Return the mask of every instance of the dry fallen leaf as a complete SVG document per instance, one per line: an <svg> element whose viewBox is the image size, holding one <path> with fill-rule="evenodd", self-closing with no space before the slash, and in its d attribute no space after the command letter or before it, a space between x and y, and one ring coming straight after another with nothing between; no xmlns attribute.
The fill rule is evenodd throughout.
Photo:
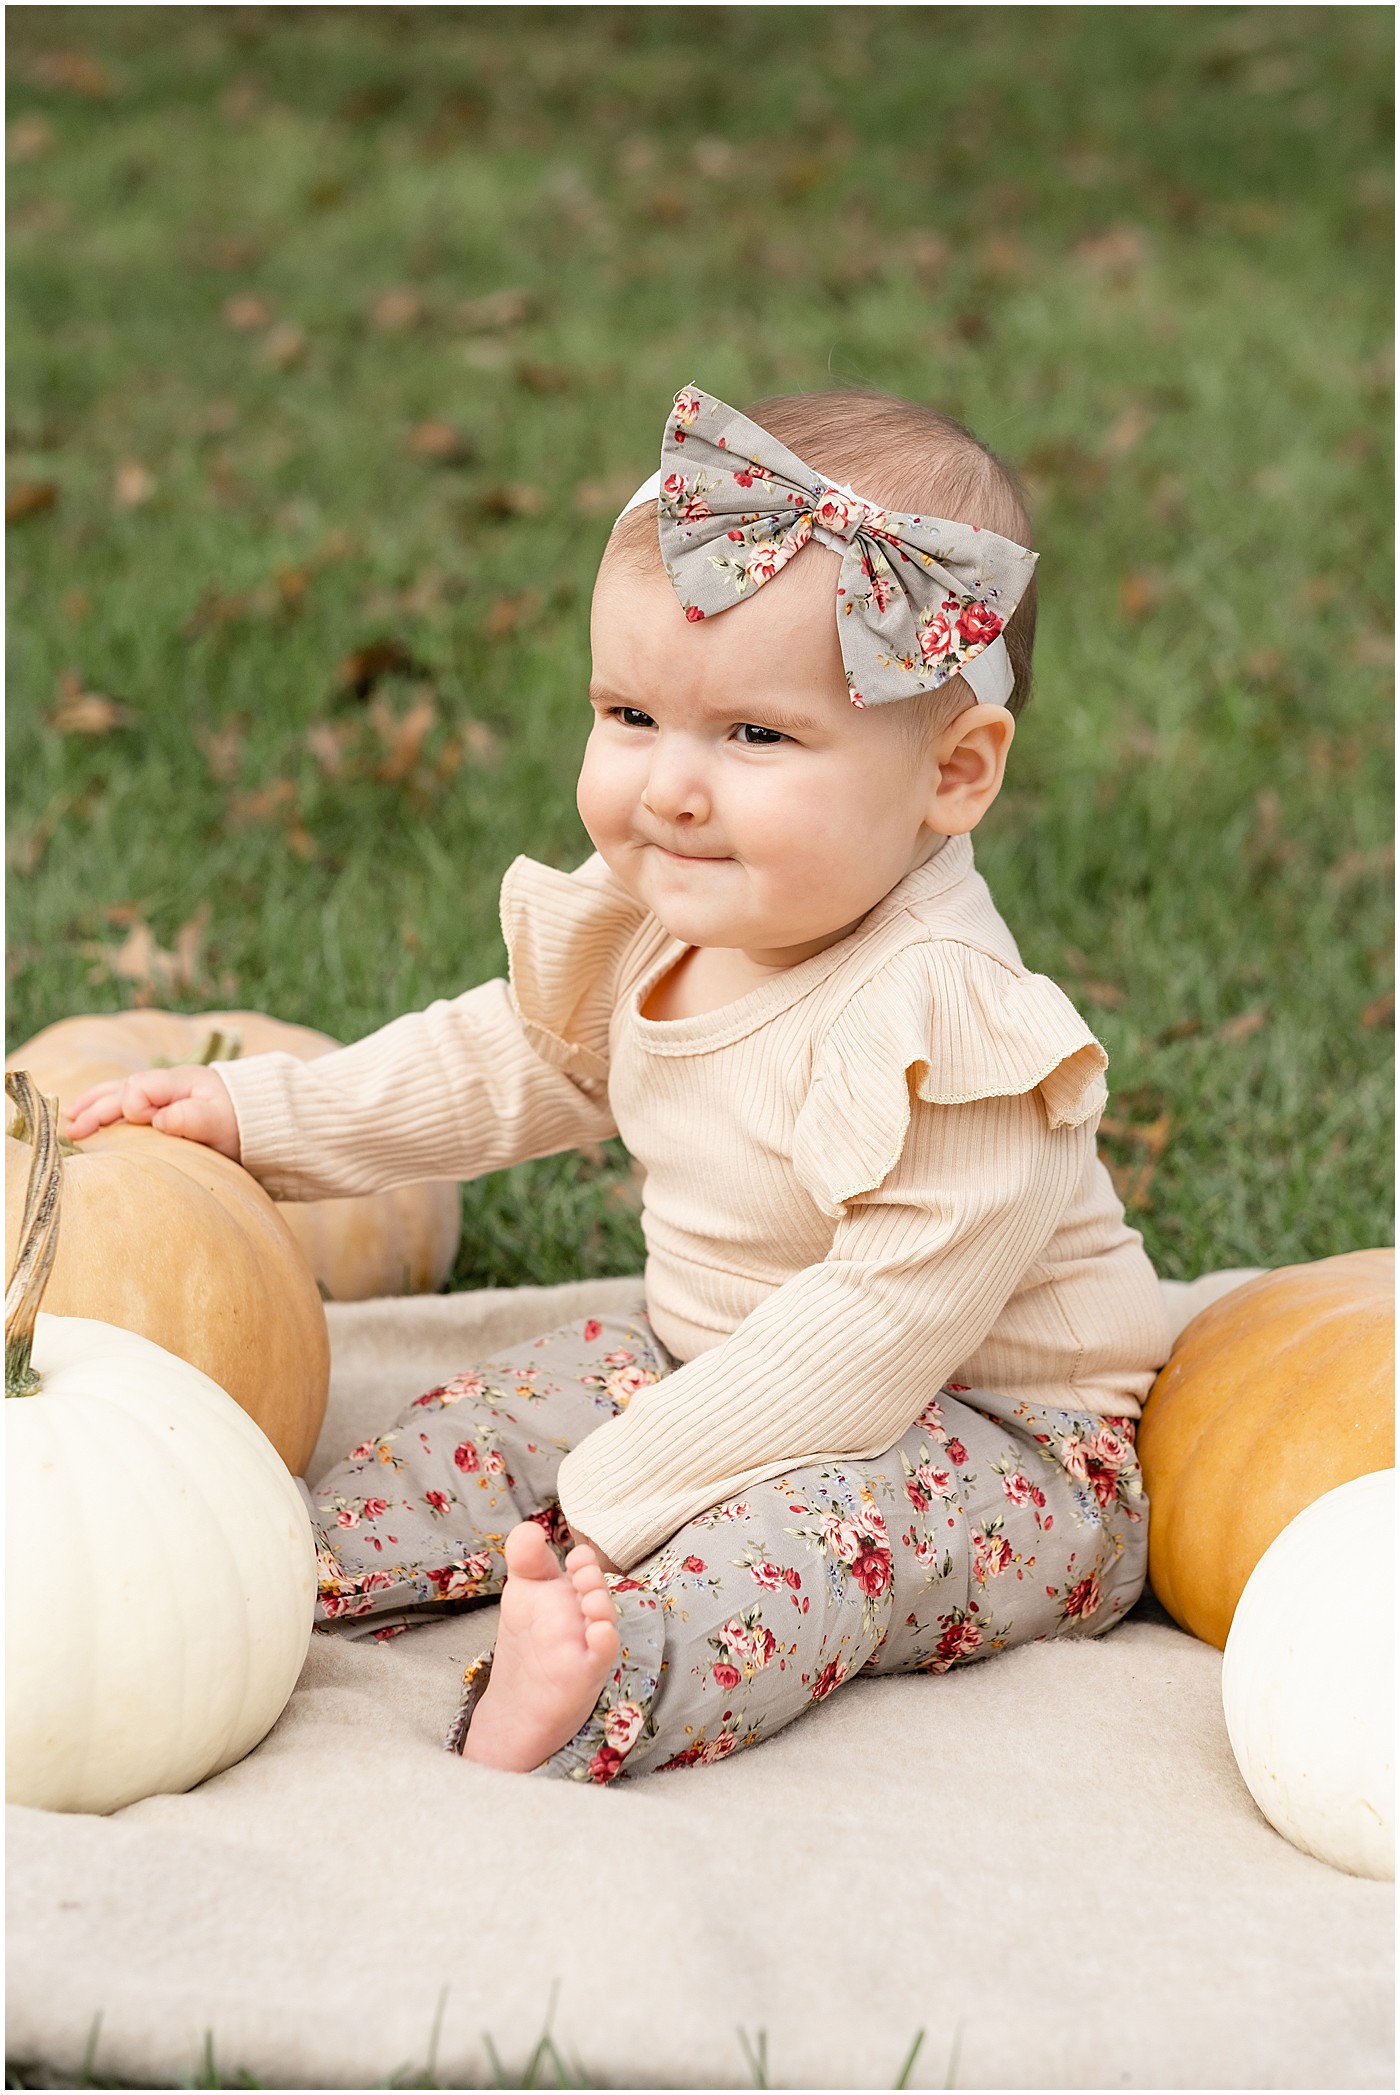
<svg viewBox="0 0 1400 2095"><path fill-rule="evenodd" d="M58 681L59 702L48 715L48 724L61 733L96 737L136 724L137 716L129 706L105 694L85 690L80 677L75 672L66 672Z"/></svg>
<svg viewBox="0 0 1400 2095"><path fill-rule="evenodd" d="M32 78L45 85L74 92L88 99L105 99L115 91L111 74L85 53L71 48L37 54L30 62L28 70Z"/></svg>
<svg viewBox="0 0 1400 2095"><path fill-rule="evenodd" d="M573 374L563 366L532 362L517 365L515 376L518 385L535 396L544 396L561 394L570 390L574 382Z"/></svg>
<svg viewBox="0 0 1400 2095"><path fill-rule="evenodd" d="M351 722L315 721L307 730L305 739L307 747L324 775L329 778L339 778L345 770L345 753L347 744L359 734L358 724Z"/></svg>
<svg viewBox="0 0 1400 2095"><path fill-rule="evenodd" d="M297 797L295 784L290 778L279 777L260 787L231 795L227 805L225 820L227 829L236 833L257 825L291 818L295 810Z"/></svg>
<svg viewBox="0 0 1400 2095"><path fill-rule="evenodd" d="M1134 619L1142 618L1158 601L1161 593L1160 584L1156 578L1144 571L1134 571L1120 580L1118 593L1120 608L1125 616Z"/></svg>
<svg viewBox="0 0 1400 2095"><path fill-rule="evenodd" d="M304 359L309 345L304 331L294 325L284 324L273 329L264 346L264 358L276 368L284 371L296 368Z"/></svg>
<svg viewBox="0 0 1400 2095"><path fill-rule="evenodd" d="M1124 1207L1145 1210L1151 1207L1150 1189L1156 1170L1156 1160L1148 1158L1136 1163L1119 1163L1110 1159L1104 1160L1115 1190Z"/></svg>
<svg viewBox="0 0 1400 2095"><path fill-rule="evenodd" d="M1131 276L1144 264L1147 251L1146 239L1141 229L1130 225L1121 225L1082 239L1074 247L1075 258L1087 269L1113 279L1122 280Z"/></svg>
<svg viewBox="0 0 1400 2095"><path fill-rule="evenodd" d="M1386 992L1366 1007L1361 1014L1361 1025L1369 1029L1394 1025L1394 989Z"/></svg>
<svg viewBox="0 0 1400 2095"><path fill-rule="evenodd" d="M1233 1044L1243 1041L1268 1025L1270 1016L1265 1010L1255 1009L1238 1014L1218 1027L1216 1037L1222 1041Z"/></svg>
<svg viewBox="0 0 1400 2095"><path fill-rule="evenodd" d="M173 949L161 949L145 919L136 914L125 940L119 945L87 941L82 950L97 962L89 979L100 981L104 974L135 984L135 1002L139 1007L199 988L199 956L210 912L207 902L178 930ZM123 920L129 906L121 906L107 913L118 922Z"/></svg>
<svg viewBox="0 0 1400 2095"><path fill-rule="evenodd" d="M467 333L489 333L517 326L534 316L538 308L538 302L531 293L515 289L504 289L457 305L454 314L456 325Z"/></svg>
<svg viewBox="0 0 1400 2095"><path fill-rule="evenodd" d="M1116 1140L1132 1142L1144 1148L1153 1159L1159 1158L1167 1147L1172 1133L1172 1120L1169 1113L1163 1112L1150 1122L1139 1123L1104 1115L1099 1122L1100 1132Z"/></svg>
<svg viewBox="0 0 1400 2095"><path fill-rule="evenodd" d="M195 741L204 756L211 776L220 783L229 783L237 774L243 745L250 723L249 715L239 713L219 729L199 725L195 730Z"/></svg>
<svg viewBox="0 0 1400 2095"><path fill-rule="evenodd" d="M501 638L513 632L519 625L536 617L542 607L543 597L539 590L531 588L518 593L501 596L494 601L487 614L484 624L485 634L491 638Z"/></svg>
<svg viewBox="0 0 1400 2095"><path fill-rule="evenodd" d="M1114 1008L1126 1002L1127 991L1117 985L1100 981L1083 979L1076 982L1076 989L1086 1000L1110 1008Z"/></svg>
<svg viewBox="0 0 1400 2095"><path fill-rule="evenodd" d="M542 514L547 507L546 497L537 489L527 485L516 484L499 486L484 491L480 499L482 511L498 521L520 516L536 516Z"/></svg>
<svg viewBox="0 0 1400 2095"><path fill-rule="evenodd" d="M257 331L269 326L273 319L272 310L263 300L253 295L234 295L226 301L222 309L222 317L226 326L239 331Z"/></svg>
<svg viewBox="0 0 1400 2095"><path fill-rule="evenodd" d="M1198 1017L1189 1017L1175 1022L1166 1028L1159 1037L1159 1043L1165 1045L1199 1035L1203 1029L1203 1023Z"/></svg>
<svg viewBox="0 0 1400 2095"><path fill-rule="evenodd" d="M1387 844L1370 849L1353 850L1343 855L1328 871L1325 877L1329 885L1339 889L1344 888L1361 879L1385 878L1394 870L1395 846L1393 840Z"/></svg>
<svg viewBox="0 0 1400 2095"><path fill-rule="evenodd" d="M424 740L440 716L433 698L425 694L412 703L403 715L396 714L383 697L376 698L370 708L370 719L379 737L384 753L375 770L376 777L387 783L399 782L408 776L418 763Z"/></svg>
<svg viewBox="0 0 1400 2095"><path fill-rule="evenodd" d="M422 674L425 669L400 641L383 636L370 641L346 656L337 667L332 682L332 695L363 700L369 697L380 680L388 676Z"/></svg>
<svg viewBox="0 0 1400 2095"><path fill-rule="evenodd" d="M573 507L578 514L587 517L602 515L613 516L619 512L635 490L636 476L630 472L625 474L616 474L604 479L594 479L580 483L573 494Z"/></svg>
<svg viewBox="0 0 1400 2095"><path fill-rule="evenodd" d="M418 324L424 317L426 308L423 297L416 291L401 288L387 291L376 298L368 309L367 320L371 328L377 332L392 334L404 332Z"/></svg>
<svg viewBox="0 0 1400 2095"><path fill-rule="evenodd" d="M497 738L491 729L484 722L469 720L462 724L460 731L462 742L479 763L488 764L495 760L499 752Z"/></svg>
<svg viewBox="0 0 1400 2095"><path fill-rule="evenodd" d="M117 467L113 483L113 502L119 508L129 510L140 506L150 500L155 493L157 484L153 474L136 460L126 460Z"/></svg>
<svg viewBox="0 0 1400 2095"><path fill-rule="evenodd" d="M1152 423L1152 414L1140 403L1132 403L1120 414L1110 427L1104 440L1104 449L1107 455L1116 460L1124 458L1135 448Z"/></svg>
<svg viewBox="0 0 1400 2095"><path fill-rule="evenodd" d="M7 491L5 515L7 525L19 522L52 509L58 499L58 486L52 482L18 482Z"/></svg>
<svg viewBox="0 0 1400 2095"><path fill-rule="evenodd" d="M416 426L409 436L409 449L412 455L438 463L449 464L463 461L471 455L471 449L457 429L451 424L442 420L428 420Z"/></svg>
<svg viewBox="0 0 1400 2095"><path fill-rule="evenodd" d="M55 141L52 125L41 115L30 113L6 128L6 157L8 161L19 162L34 159L49 151Z"/></svg>

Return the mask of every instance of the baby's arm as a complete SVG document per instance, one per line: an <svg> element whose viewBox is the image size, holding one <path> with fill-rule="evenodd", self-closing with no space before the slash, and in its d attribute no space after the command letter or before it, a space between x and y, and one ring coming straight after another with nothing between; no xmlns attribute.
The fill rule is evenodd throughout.
<svg viewBox="0 0 1400 2095"><path fill-rule="evenodd" d="M280 1052L197 1069L160 1070L100 1088L76 1102L71 1130L74 1140L119 1117L148 1122L237 1156L276 1199L309 1200L369 1192L426 1179L473 1178L514 1163L605 1139L615 1132L603 1079L573 1076L541 1055L526 1029L507 982L498 979L393 1021L362 1041L306 1063Z"/></svg>
<svg viewBox="0 0 1400 2095"><path fill-rule="evenodd" d="M632 1566L696 1514L785 1469L822 1457L876 1455L891 1447L982 1340L1067 1211L1094 1152L1094 1122L1051 1130L1039 1098L1034 1093L951 1107L916 1104L901 1159L879 1188L848 1202L827 1260L793 1276L757 1307L730 1337L632 1398L626 1411L583 1440L560 1466L559 1493L566 1519L624 1566Z"/></svg>

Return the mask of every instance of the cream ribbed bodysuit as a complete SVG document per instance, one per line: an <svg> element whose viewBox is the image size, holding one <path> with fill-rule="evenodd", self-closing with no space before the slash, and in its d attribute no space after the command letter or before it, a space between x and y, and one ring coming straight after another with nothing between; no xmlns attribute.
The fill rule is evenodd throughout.
<svg viewBox="0 0 1400 2095"><path fill-rule="evenodd" d="M234 1098L245 1165L282 1200L357 1193L428 1177L471 1177L618 1133L645 1168L646 1296L652 1328L683 1365L574 1447L558 1473L565 1518L626 1569L697 1513L766 1476L829 1455L876 1455L894 1443L947 1379L1044 1406L1133 1418L1170 1346L1156 1279L1094 1148L1107 1056L1060 989L1026 970L973 862L970 839L952 837L839 942L716 1011L663 1022L640 1016L649 993L685 950L593 857L572 876L518 858L501 890L510 975L429 1007L309 1065L277 1054L216 1066Z"/></svg>

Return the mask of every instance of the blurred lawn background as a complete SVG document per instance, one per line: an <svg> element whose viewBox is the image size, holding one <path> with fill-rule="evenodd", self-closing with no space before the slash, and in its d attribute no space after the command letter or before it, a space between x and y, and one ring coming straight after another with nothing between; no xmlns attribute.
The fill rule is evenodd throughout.
<svg viewBox="0 0 1400 2095"><path fill-rule="evenodd" d="M1018 733L1007 789L977 836L979 862L1031 965L1065 983L1112 1055L1103 1152L1162 1272L1314 1258L1391 1238L1391 12L1386 8L279 8L22 7L9 10L9 1045L63 1014L131 1005L250 1005L348 1037L501 970L496 890L517 851L570 867L588 852L572 789L585 734L589 585L614 510L655 463L666 405L688 379L731 400L850 382L901 391L963 417L1025 475L1043 548L1038 694ZM504 1173L467 1188L458 1287L638 1269L636 1195L617 1145Z"/></svg>

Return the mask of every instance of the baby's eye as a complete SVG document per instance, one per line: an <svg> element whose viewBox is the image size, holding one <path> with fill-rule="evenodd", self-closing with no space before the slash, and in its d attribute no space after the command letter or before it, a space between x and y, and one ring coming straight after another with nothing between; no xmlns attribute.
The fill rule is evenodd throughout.
<svg viewBox="0 0 1400 2095"><path fill-rule="evenodd" d="M650 728L655 726L654 720L640 709L628 706L621 706L612 709L613 717L628 728Z"/></svg>
<svg viewBox="0 0 1400 2095"><path fill-rule="evenodd" d="M788 739L777 731L750 723L742 723L736 730L737 737L744 746L770 746Z"/></svg>

